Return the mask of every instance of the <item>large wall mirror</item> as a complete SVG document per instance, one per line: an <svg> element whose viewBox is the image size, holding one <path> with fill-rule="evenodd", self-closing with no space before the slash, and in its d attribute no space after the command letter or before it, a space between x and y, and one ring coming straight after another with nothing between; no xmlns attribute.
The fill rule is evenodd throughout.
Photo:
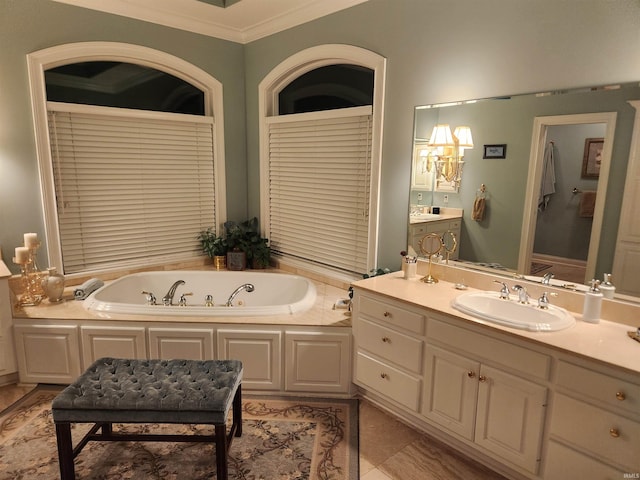
<svg viewBox="0 0 640 480"><path fill-rule="evenodd" d="M553 273L557 283L583 285L591 278L602 279L604 274L612 272L618 228L633 135L636 110L629 102L640 98L640 82L522 95L507 95L490 99L468 100L442 105L417 106L415 110L413 161L410 196L410 211L415 212L416 208L445 207L463 209L462 226L458 243L460 263L471 268L490 268L494 271L536 276ZM425 167L428 163L425 155L436 149L428 143L435 125L468 126L473 134L473 148L465 148L462 174L456 189L440 189ZM474 203L481 190L486 207L480 220L471 218Z"/></svg>

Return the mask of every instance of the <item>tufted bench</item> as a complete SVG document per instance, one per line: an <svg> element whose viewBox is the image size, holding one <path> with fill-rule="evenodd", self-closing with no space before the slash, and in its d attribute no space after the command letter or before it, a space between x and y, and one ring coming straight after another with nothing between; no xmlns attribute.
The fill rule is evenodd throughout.
<svg viewBox="0 0 640 480"><path fill-rule="evenodd" d="M216 458L217 480L228 479L228 450L234 436L242 436L241 395L242 363L236 360L203 361L185 360L134 360L110 358L101 358L92 364L77 380L62 391L52 402L52 415L55 423L61 476L62 480L75 479L74 459L89 441L157 441L180 442L214 442L216 446ZM119 433L113 430L112 423L212 424L215 428L215 435L172 435ZM95 424L78 444L73 448L71 433L71 423L91 423ZM232 407L232 424L227 434L226 419Z"/></svg>

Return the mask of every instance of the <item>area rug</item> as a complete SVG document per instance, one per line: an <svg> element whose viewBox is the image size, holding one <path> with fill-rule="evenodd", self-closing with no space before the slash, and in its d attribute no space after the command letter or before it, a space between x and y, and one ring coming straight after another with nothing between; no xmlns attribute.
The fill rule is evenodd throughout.
<svg viewBox="0 0 640 480"><path fill-rule="evenodd" d="M229 478L245 480L305 480L346 480L358 478L358 400L274 397L250 397L246 394L243 399L243 432L241 437L234 438L229 454ZM90 442L75 459L76 479L106 479L187 479L191 480L216 478L214 445L198 443L134 442ZM40 386L0 415L0 479L58 479L59 475L55 429L49 405L61 387ZM212 434L213 428L209 426L152 424L128 425L113 426L121 432ZM75 444L91 426L87 424L77 424L71 429Z"/></svg>
<svg viewBox="0 0 640 480"><path fill-rule="evenodd" d="M531 265L530 274L534 275L548 269L552 267L552 265L543 263L536 262L532 262Z"/></svg>

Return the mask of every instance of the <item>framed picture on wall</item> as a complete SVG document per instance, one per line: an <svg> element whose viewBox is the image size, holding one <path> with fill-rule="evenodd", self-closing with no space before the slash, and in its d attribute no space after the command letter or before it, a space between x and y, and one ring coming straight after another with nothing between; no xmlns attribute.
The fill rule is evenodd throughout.
<svg viewBox="0 0 640 480"><path fill-rule="evenodd" d="M506 159L506 152L507 144L493 144L491 145L484 145L483 159Z"/></svg>
<svg viewBox="0 0 640 480"><path fill-rule="evenodd" d="M584 152L582 168L582 178L598 178L599 176L602 157L604 138L586 138Z"/></svg>

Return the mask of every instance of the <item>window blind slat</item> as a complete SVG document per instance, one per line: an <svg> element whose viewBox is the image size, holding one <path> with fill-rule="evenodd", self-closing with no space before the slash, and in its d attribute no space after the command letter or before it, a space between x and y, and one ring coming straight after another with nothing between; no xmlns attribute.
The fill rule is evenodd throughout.
<svg viewBox="0 0 640 480"><path fill-rule="evenodd" d="M55 109L48 112L59 225L64 271L70 273L117 267L147 260L176 260L200 256L200 249L196 237L198 232L210 225L215 225L215 183L213 122L184 115L139 115L133 112L103 107L70 106L68 111L64 111L64 104L55 104Z"/></svg>
<svg viewBox="0 0 640 480"><path fill-rule="evenodd" d="M342 110L337 117L307 120L304 116L288 115L286 121L268 121L269 133L269 233L272 250L277 254L299 258L359 274L365 273L367 269L371 164L371 145L372 119L370 111L359 110L356 115L346 116Z"/></svg>

